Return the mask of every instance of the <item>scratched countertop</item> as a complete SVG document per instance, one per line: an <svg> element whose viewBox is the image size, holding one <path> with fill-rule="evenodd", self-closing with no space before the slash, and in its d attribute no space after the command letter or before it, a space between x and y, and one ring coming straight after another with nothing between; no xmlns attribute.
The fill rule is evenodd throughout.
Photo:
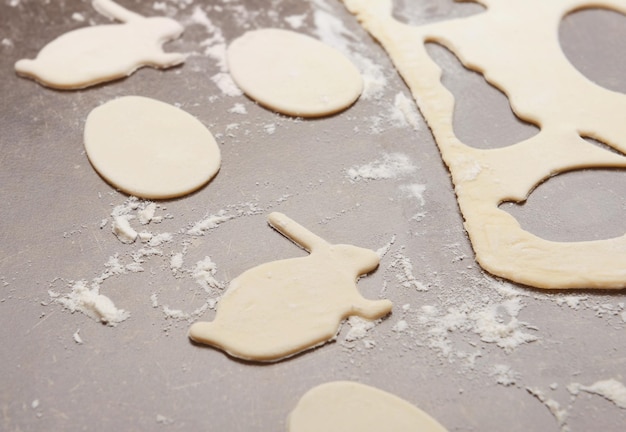
<svg viewBox="0 0 626 432"><path fill-rule="evenodd" d="M85 25L109 23L85 1L0 0L0 362L0 431L161 430L280 431L299 398L313 386L335 380L354 380L392 392L428 412L451 431L620 431L626 423L626 409L589 391L573 396L566 386L614 379L626 384L626 292L546 292L513 285L523 307L516 318L538 339L508 352L468 331L451 329L445 338L453 354L434 346L433 326L419 326L421 306L447 307L467 303L469 310L501 301L492 288L497 281L476 266L447 170L424 120L417 116L417 125L398 123L394 102L397 94L410 95L384 52L338 1L172 0L161 1L120 0L121 5L147 16L166 14L185 25L183 37L166 45L166 50L193 53L183 65L169 70L142 68L128 78L78 91L56 91L15 75L12 65L21 58L32 58L52 38ZM187 338L188 321L168 318L162 307L192 311L203 303L202 291L190 277L174 277L168 255L184 249L186 264L210 257L217 267L215 278L225 283L255 265L305 253L267 226L266 214L279 210L329 241L377 249L389 246L378 270L358 282L365 298L387 297L394 302L393 314L367 332L366 340L346 341L350 325L343 326L335 341L276 364L256 364L234 360L218 350L193 344ZM49 291L67 294L73 281L98 278L112 255L127 263L142 245L124 245L111 233L110 213L128 199L95 174L85 155L82 137L86 115L99 104L124 95L143 95L179 106L203 122L217 139L222 153L222 170L205 188L179 199L158 202L163 222L146 226L150 231L175 233L175 241L163 247L163 256L146 256L142 272L123 274L102 281L100 291L132 315L113 328L77 312L71 313L53 301ZM218 60L204 49L230 41L247 30L277 26L317 36L326 31L375 65L385 84L375 97L365 97L337 116L312 120L293 119L270 112L243 96L227 96L211 78L221 71ZM504 204L529 231L554 241L587 240L623 235L626 230L626 178L620 170L590 170L560 175L539 186L524 205ZM486 84L480 75L465 71L447 50L435 46L428 48L444 69L444 82L458 98L454 130L466 143L484 148L510 144L534 133L535 127L517 121L502 94ZM564 51L573 64L591 79L615 91L626 92L626 17L609 11L589 10L566 16L559 30ZM395 15L412 24L481 12L478 5L429 0L397 0ZM414 170L393 178L367 181L348 178L347 170L400 154L410 160ZM221 211L237 216L203 236L187 237L182 232L204 217ZM402 286L397 268L409 261L411 274L427 291ZM538 394L557 403L564 414L561 424ZM497 382L503 368L510 371L511 383ZM401 318L410 324L404 333L393 328ZM413 185L421 186L422 196L410 195ZM200 319L211 320L215 312L209 309Z"/></svg>

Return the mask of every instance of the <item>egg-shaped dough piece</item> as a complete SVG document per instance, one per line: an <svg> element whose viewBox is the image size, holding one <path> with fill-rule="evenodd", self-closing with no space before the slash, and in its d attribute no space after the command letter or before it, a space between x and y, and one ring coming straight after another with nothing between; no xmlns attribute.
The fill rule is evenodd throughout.
<svg viewBox="0 0 626 432"><path fill-rule="evenodd" d="M227 60L230 73L233 79L246 95L267 108L283 114L302 117L318 117L334 114L351 106L358 98L363 90L363 80L358 69L340 52L316 39L296 32L279 29L261 29L247 32L229 45L227 52Z"/></svg>
<svg viewBox="0 0 626 432"><path fill-rule="evenodd" d="M349 381L337 381L320 385L308 391L300 400L294 410L290 413L287 423L287 432L345 432L349 431L370 432L392 431L397 432L446 432L445 428L429 415L406 401L392 394L367 385Z"/></svg>
<svg viewBox="0 0 626 432"><path fill-rule="evenodd" d="M187 112L166 103L149 98L136 96L126 96L108 102L92 110L85 121L84 142L87 155L94 168L105 180L126 193L146 199L164 199L182 196L192 192L206 184L219 170L221 159L219 147L209 130L198 120Z"/></svg>

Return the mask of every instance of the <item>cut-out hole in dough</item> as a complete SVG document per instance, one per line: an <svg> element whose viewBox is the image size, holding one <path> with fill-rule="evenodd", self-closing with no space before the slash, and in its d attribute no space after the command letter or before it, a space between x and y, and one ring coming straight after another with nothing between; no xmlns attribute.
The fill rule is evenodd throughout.
<svg viewBox="0 0 626 432"><path fill-rule="evenodd" d="M455 97L455 106L453 118L453 125L456 136L465 144L475 148L484 149L505 147L531 137L538 132L538 128L531 124L521 121L512 111L507 98L502 92L488 83L480 73L467 69L450 50L436 43L429 43L425 46L430 57L442 68L442 83ZM478 125L489 125L489 133L485 133L484 127L475 127Z"/></svg>
<svg viewBox="0 0 626 432"><path fill-rule="evenodd" d="M626 190L626 172L619 170L581 170L561 174L551 178L537 187L523 204L503 203L500 207L516 218L524 229L548 240L565 242L576 241L587 241L613 238L626 234L626 198L619 191Z"/></svg>
<svg viewBox="0 0 626 432"><path fill-rule="evenodd" d="M485 7L473 1L443 0L422 0L418 1L412 0L395 0L393 16L401 22L415 25L420 24L429 23L456 18L471 16L484 11Z"/></svg>
<svg viewBox="0 0 626 432"><path fill-rule="evenodd" d="M567 15L562 21L559 29L559 33L562 50L570 61L579 71L593 82L610 90L626 93L626 82L623 78L626 74L626 21L626 16L615 11L604 9L583 9Z"/></svg>
<svg viewBox="0 0 626 432"><path fill-rule="evenodd" d="M626 156L623 152L621 152L615 148L603 142L593 138L589 137L585 137L583 136L582 138L589 143L594 145L607 151L621 156Z"/></svg>

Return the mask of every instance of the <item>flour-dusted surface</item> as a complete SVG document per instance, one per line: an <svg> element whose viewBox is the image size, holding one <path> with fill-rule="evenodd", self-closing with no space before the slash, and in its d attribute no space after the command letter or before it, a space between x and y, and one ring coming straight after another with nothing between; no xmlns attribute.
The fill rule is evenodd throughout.
<svg viewBox="0 0 626 432"><path fill-rule="evenodd" d="M285 430L285 417L308 390L330 380L353 380L391 392L430 413L450 431L602 430L619 432L626 421L623 389L626 384L626 297L624 292L543 292L501 282L479 271L465 235L449 177L426 125L405 102L411 97L384 54L337 1L285 2L171 0L119 2L145 16L166 15L186 26L182 38L165 46L166 51L191 53L183 66L165 71L141 69L128 79L71 94L49 90L8 73L0 80L2 137L0 167L0 341L5 348L0 352L0 430L205 430L252 431ZM227 283L247 269L263 263L304 254L264 225L271 211L284 212L326 238L379 251L380 268L358 282L359 289L366 298L389 298L395 304L391 317L372 323L352 319L343 326L335 342L274 365L238 363L216 350L191 344L186 335L191 321L212 320ZM130 94L154 98L182 108L203 122L215 136L223 156L221 172L207 187L183 199L155 202L132 199L115 191L92 170L84 152L82 134L87 113L108 100ZM364 76L365 92L353 107L335 117L312 121L280 117L258 106L234 89L222 61L226 44L249 29L279 27L311 34L353 58ZM626 179L621 171L592 171L561 176L536 188L525 206L506 205L526 229L559 241L604 238L625 232ZM83 1L41 2L0 2L0 64L5 71L58 35L79 27L108 22ZM560 27L565 52L579 69L606 87L625 93L624 58L613 54L626 37L626 19L618 14L590 10L569 16ZM444 81L460 100L454 129L479 147L525 133L525 127L516 122L500 92L486 88L481 76L467 75L448 53L431 46L444 70ZM434 21L480 12L480 5L448 1L397 1L396 16L410 22ZM109 326L90 307L88 291L107 306ZM478 173L468 166L468 177Z"/></svg>

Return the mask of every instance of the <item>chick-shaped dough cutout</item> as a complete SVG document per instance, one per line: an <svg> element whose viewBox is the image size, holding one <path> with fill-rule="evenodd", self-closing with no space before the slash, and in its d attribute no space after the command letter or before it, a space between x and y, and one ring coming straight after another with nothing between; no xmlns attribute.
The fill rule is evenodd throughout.
<svg viewBox="0 0 626 432"><path fill-rule="evenodd" d="M96 10L104 15L122 22L122 24L101 25L74 30L64 34L44 46L34 60L24 59L17 61L14 68L19 75L34 79L45 86L60 89L80 89L104 82L126 77L142 66L150 66L158 68L168 68L182 63L186 58L185 54L163 52L162 45L166 42L177 38L183 33L183 26L168 17L145 17L126 9L110 0L94 0L93 5Z"/></svg>
<svg viewBox="0 0 626 432"><path fill-rule="evenodd" d="M229 288L219 303L215 320L211 322L197 322L190 327L189 336L193 341L214 346L235 357L247 360L267 362L278 361L327 342L336 335L344 318L354 315L373 320L380 318L390 313L393 304L388 300L368 300L362 297L357 289L356 282L359 276L372 271L378 266L379 256L373 251L355 246L342 244L332 245L282 214L275 212L268 215L269 225L311 253L307 256L270 262L250 269L231 281Z"/></svg>
<svg viewBox="0 0 626 432"><path fill-rule="evenodd" d="M287 427L288 432L345 432L349 431L370 432L392 431L397 432L446 432L445 428L429 415L408 402L392 394L370 386L348 381L338 381L320 385L308 391L300 400L288 418Z"/></svg>

